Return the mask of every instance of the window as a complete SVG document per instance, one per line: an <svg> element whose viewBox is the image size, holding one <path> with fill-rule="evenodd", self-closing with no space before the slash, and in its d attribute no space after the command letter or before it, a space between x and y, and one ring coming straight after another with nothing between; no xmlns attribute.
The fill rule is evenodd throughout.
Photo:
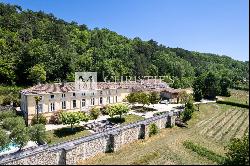
<svg viewBox="0 0 250 166"><path fill-rule="evenodd" d="M82 99L82 107L85 107L86 105L86 100L84 99Z"/></svg>
<svg viewBox="0 0 250 166"><path fill-rule="evenodd" d="M115 96L116 102L118 102L118 98L119 97Z"/></svg>
<svg viewBox="0 0 250 166"><path fill-rule="evenodd" d="M54 95L50 95L50 98L53 99L54 99Z"/></svg>
<svg viewBox="0 0 250 166"><path fill-rule="evenodd" d="M62 94L62 98L65 98L66 95L64 94Z"/></svg>
<svg viewBox="0 0 250 166"><path fill-rule="evenodd" d="M102 93L104 92L100 91L100 95L104 94Z"/></svg>
<svg viewBox="0 0 250 166"><path fill-rule="evenodd" d="M94 92L92 94L94 97Z"/></svg>
<svg viewBox="0 0 250 166"><path fill-rule="evenodd" d="M95 103L95 99L93 98L91 98L91 105L94 105Z"/></svg>
<svg viewBox="0 0 250 166"><path fill-rule="evenodd" d="M66 109L66 101L62 101L62 109Z"/></svg>
<svg viewBox="0 0 250 166"><path fill-rule="evenodd" d="M76 100L73 100L73 108L76 108Z"/></svg>
<svg viewBox="0 0 250 166"><path fill-rule="evenodd" d="M50 111L55 111L55 103L50 103Z"/></svg>
<svg viewBox="0 0 250 166"><path fill-rule="evenodd" d="M74 98L76 95L74 92L73 94Z"/></svg>
<svg viewBox="0 0 250 166"><path fill-rule="evenodd" d="M107 103L110 103L110 97L107 97Z"/></svg>
<svg viewBox="0 0 250 166"><path fill-rule="evenodd" d="M99 102L99 104L102 104L102 97L100 97Z"/></svg>
<svg viewBox="0 0 250 166"><path fill-rule="evenodd" d="M82 93L82 96L85 96L85 93Z"/></svg>
<svg viewBox="0 0 250 166"><path fill-rule="evenodd" d="M41 113L43 112L43 105L42 104L38 104L38 112Z"/></svg>
<svg viewBox="0 0 250 166"><path fill-rule="evenodd" d="M117 95L118 91L116 88L116 93Z"/></svg>

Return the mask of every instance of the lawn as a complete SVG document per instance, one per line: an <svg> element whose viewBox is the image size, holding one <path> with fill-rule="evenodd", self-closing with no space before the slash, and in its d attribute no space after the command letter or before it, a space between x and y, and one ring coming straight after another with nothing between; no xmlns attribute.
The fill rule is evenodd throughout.
<svg viewBox="0 0 250 166"><path fill-rule="evenodd" d="M249 91L240 90L230 89L231 96L229 97L224 97L220 96L218 97L225 101L238 102L236 103L248 104L249 106Z"/></svg>
<svg viewBox="0 0 250 166"><path fill-rule="evenodd" d="M139 140L124 147L116 152L108 154L100 154L88 160L78 162L87 165L98 164L102 165L119 164L160 164L158 165L166 164L168 165L173 164L210 164L218 164L214 158L217 156L225 157L225 151L224 147L232 137L241 137L244 133L248 132L249 118L249 110L241 108L222 105L222 104L211 103L209 104L200 104L200 111L194 112L194 116L188 123L188 128L179 128L177 127L162 129L160 133L144 140ZM195 145L199 146L199 154L198 152L184 146L185 141L191 142Z"/></svg>
<svg viewBox="0 0 250 166"><path fill-rule="evenodd" d="M55 144L61 142L68 141L74 139L75 139L86 136L92 134L89 131L84 129L84 127L80 126L76 126L73 131L73 133L70 127L67 127L55 130L47 131L46 132L48 139L48 144Z"/></svg>
<svg viewBox="0 0 250 166"><path fill-rule="evenodd" d="M47 131L46 132L48 139L48 144L55 144L61 142L67 141L90 135L91 133L91 132L87 130L82 126L75 126L73 132L70 127L67 127L55 130ZM122 125L145 119L143 117L135 115L124 115L121 121L119 117L112 118L111 120L112 122L117 123L122 123Z"/></svg>
<svg viewBox="0 0 250 166"><path fill-rule="evenodd" d="M117 123L122 123L122 125L123 125L134 122L142 120L146 119L145 118L137 115L131 114L126 115L122 116L121 120L119 116L112 118L108 118L108 120L114 123L119 124Z"/></svg>

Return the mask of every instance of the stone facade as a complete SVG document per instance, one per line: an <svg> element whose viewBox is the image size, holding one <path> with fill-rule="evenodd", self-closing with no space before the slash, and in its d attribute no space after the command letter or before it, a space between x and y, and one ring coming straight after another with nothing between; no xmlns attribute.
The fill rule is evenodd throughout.
<svg viewBox="0 0 250 166"><path fill-rule="evenodd" d="M159 129L165 128L168 124L166 123L174 125L174 120L173 116L166 113L167 114L157 116L137 122L105 131L105 132L93 134L89 136L81 138L67 142L50 146L37 147L37 149L21 152L16 153L5 156L0 157L0 165L32 165L36 164L38 165L42 164L49 165L72 165L77 163L77 161L86 159L94 156L100 153L104 153L110 151L117 151L123 145L130 143L139 139L146 138L149 136L149 124L155 123Z"/></svg>

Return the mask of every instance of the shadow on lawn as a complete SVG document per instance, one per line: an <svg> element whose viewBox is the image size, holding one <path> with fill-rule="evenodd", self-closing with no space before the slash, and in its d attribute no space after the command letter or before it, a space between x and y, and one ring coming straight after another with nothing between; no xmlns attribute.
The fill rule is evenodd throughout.
<svg viewBox="0 0 250 166"><path fill-rule="evenodd" d="M120 123L124 123L125 122L125 118L123 116L122 118L118 117L114 117L112 118L108 118L107 120L112 123L119 124Z"/></svg>
<svg viewBox="0 0 250 166"><path fill-rule="evenodd" d="M70 127L67 127L55 130L54 133L56 136L60 138L63 137L76 134L76 133L84 131L86 129L82 126L77 126L73 128L73 132Z"/></svg>

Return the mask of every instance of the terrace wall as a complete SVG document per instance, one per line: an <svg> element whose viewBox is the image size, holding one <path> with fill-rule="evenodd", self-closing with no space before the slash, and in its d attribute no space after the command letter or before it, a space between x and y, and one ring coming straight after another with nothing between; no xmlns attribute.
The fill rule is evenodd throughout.
<svg viewBox="0 0 250 166"><path fill-rule="evenodd" d="M149 125L153 123L157 125L159 129L165 128L168 124L166 123L174 125L175 116L165 113L167 114L157 116L144 120L133 123L123 126L111 129L104 132L93 134L89 136L49 146L48 145L40 146L34 149L29 149L21 152L17 152L9 155L1 156L0 159L0 165L22 165L24 164L29 165L41 164L46 165L70 165L77 164L78 160L83 160L94 156L99 153L102 153L116 151L126 144L130 143L139 139L146 138L149 136Z"/></svg>

